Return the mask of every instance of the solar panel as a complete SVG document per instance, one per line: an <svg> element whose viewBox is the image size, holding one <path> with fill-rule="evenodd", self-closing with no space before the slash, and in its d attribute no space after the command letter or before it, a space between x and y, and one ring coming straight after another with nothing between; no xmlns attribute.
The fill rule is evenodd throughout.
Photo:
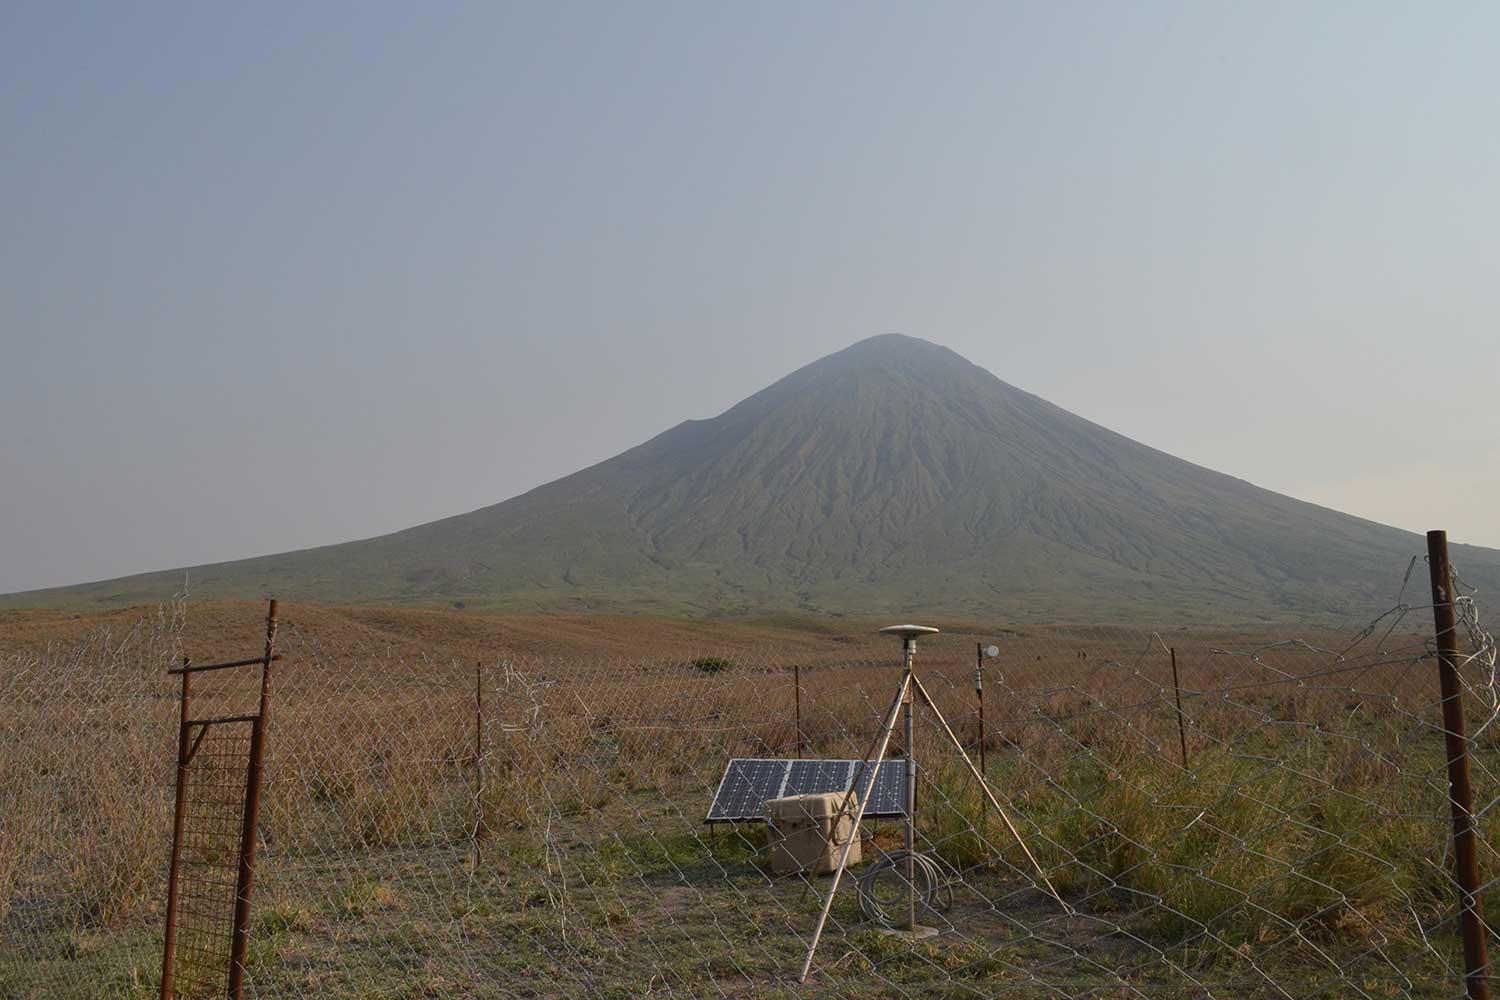
<svg viewBox="0 0 1500 1000"><path fill-rule="evenodd" d="M877 766L871 765L875 770L873 791L869 793L869 799L865 815L874 818L892 818L905 816L905 760L897 758L884 761ZM860 777L860 788L856 791L862 791L869 786L871 780L868 770Z"/></svg>
<svg viewBox="0 0 1500 1000"><path fill-rule="evenodd" d="M706 819L710 821L756 820L765 818L765 802L781 796L791 761L775 759L731 759L726 769Z"/></svg>
<svg viewBox="0 0 1500 1000"><path fill-rule="evenodd" d="M814 760L800 759L791 762L786 784L783 790L782 795L816 793L843 792L850 789L854 762L845 760Z"/></svg>
<svg viewBox="0 0 1500 1000"><path fill-rule="evenodd" d="M786 795L850 790L857 772L862 774L857 791L864 791L872 785L870 771L874 769L873 786L864 816L873 819L903 818L905 761L900 758L890 759L861 771L857 760L796 760L753 758L736 758L729 761L706 817L708 822L765 820L765 802Z"/></svg>

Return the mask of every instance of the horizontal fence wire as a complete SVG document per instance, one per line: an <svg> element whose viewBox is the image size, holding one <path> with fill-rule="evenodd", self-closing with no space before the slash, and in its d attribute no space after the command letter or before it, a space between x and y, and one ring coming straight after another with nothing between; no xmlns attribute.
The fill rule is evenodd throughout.
<svg viewBox="0 0 1500 1000"><path fill-rule="evenodd" d="M835 898L822 941L805 984L796 980L831 879L824 874L781 874L770 862L779 833L760 820L706 824L728 762L736 757L856 760L869 752L901 678L899 644L876 635L789 647L678 645L660 655L608 658L497 653L478 662L409 655L405 648L322 632L283 607L274 711L269 725L246 993L252 997L1456 997L1464 993L1458 898L1431 606L1407 597L1352 630L1325 626L1135 627L1121 625L949 629L920 641L916 672L974 761L980 749L975 646L999 646L983 660L985 781L1014 825L1014 836L938 724L921 706L910 747L898 725L887 755L918 763L919 922L940 932L918 941L883 933L907 885L899 862L903 830L898 818L862 824L859 860ZM166 672L192 640L192 609L166 609L125 633L88 636L76 646L6 653L0 675L0 997L152 997L159 968L177 721L176 686ZM1469 727L1481 872L1500 874L1496 645L1484 629L1474 595L1459 599L1460 664ZM221 856L209 831L197 843L205 888L228 878L230 907L212 892L193 915L227 945L234 876L213 866ZM224 715L244 710L253 692L233 672L203 675L193 699ZM243 794L242 744L249 727L211 730ZM206 832L222 817L211 795L198 821ZM212 788L212 755L194 764Z"/></svg>

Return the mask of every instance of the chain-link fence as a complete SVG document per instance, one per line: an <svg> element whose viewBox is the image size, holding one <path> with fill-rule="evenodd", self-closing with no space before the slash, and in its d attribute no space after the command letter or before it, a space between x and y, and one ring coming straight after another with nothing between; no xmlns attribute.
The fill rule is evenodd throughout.
<svg viewBox="0 0 1500 1000"><path fill-rule="evenodd" d="M981 758L975 667L984 668L984 773L994 804L924 705L910 746L897 726L886 756L916 761L919 922L939 932L917 941L897 933L905 890L900 816L868 820L805 983L797 981L831 878L772 874L764 821L705 822L731 759L863 759L875 741L901 680L901 647L860 627L788 650L678 641L652 655L651 623L635 622L641 654L623 658L498 654L477 662L412 656L406 647L325 636L284 605L271 704L246 990L251 997L1457 997L1466 989L1433 612L1411 569L1399 602L1358 629L1242 625L1215 630L1092 625L982 629L952 626L921 642L915 666L924 688L972 760ZM178 720L177 687L165 671L201 640L181 608L78 643L9 653L0 681L0 996L44 999L157 996ZM1500 787L1494 645L1467 596L1456 602L1481 872L1495 873L1500 826L1487 820ZM254 677L206 675L194 702L242 702ZM247 612L241 642L254 642L258 623Z"/></svg>

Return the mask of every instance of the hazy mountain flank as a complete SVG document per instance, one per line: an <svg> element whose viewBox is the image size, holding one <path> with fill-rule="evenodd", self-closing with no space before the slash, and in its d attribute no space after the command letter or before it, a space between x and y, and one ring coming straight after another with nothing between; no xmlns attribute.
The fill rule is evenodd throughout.
<svg viewBox="0 0 1500 1000"><path fill-rule="evenodd" d="M1115 618L1140 614L1229 621L1364 612L1392 602L1408 557L1423 550L1421 537L1285 497L1143 446L1006 384L947 349L911 337L875 336L799 370L712 419L686 422L614 458L496 505L369 540L0 598L6 606L143 602L168 597L188 574L195 597L215 599L263 595L331 603L424 602L521 609L641 609L694 613L790 609L859 613L927 611L966 617L996 614L1026 619ZM1500 552L1459 545L1453 555L1463 575L1488 590L1500 586ZM1425 576L1408 593L1425 600Z"/></svg>

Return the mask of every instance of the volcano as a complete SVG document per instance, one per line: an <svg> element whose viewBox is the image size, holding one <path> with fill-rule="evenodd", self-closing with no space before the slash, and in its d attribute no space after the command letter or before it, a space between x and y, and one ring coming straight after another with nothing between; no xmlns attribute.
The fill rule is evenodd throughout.
<svg viewBox="0 0 1500 1000"><path fill-rule="evenodd" d="M8 606L127 604L166 599L188 580L195 599L277 597L328 603L397 603L513 610L885 614L923 611L951 616L1057 620L1174 616L1173 620L1234 622L1379 611L1391 605L1410 556L1425 550L1420 536L1283 496L1139 444L1006 383L942 346L899 334L869 339L803 367L710 420L689 420L609 460L492 506L368 540L0 598ZM1457 545L1454 562L1471 584L1500 586L1500 551ZM1426 583L1419 575L1407 595L1424 601Z"/></svg>

